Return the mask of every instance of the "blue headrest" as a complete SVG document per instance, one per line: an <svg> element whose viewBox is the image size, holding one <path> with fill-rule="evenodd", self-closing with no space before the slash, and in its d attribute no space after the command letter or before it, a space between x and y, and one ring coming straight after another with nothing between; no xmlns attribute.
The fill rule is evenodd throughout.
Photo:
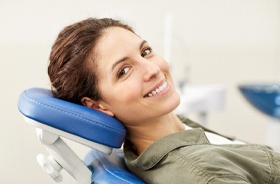
<svg viewBox="0 0 280 184"><path fill-rule="evenodd" d="M19 111L25 116L46 125L66 132L81 137L90 141L96 142L110 147L117 148L121 147L122 144L125 137L126 131L123 125L115 118L107 115L98 111L88 108L84 106L72 103L58 99L53 97L51 91L46 89L38 88L32 88L26 90L22 92L19 98L18 105Z"/></svg>

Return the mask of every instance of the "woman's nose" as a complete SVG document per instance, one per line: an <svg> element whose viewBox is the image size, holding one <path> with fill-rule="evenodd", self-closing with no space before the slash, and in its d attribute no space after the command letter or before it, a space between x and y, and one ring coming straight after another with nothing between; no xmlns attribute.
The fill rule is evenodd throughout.
<svg viewBox="0 0 280 184"><path fill-rule="evenodd" d="M157 65L153 62L152 61L146 60L143 64L143 73L144 81L148 81L153 78L157 76L160 72L161 71L159 66Z"/></svg>

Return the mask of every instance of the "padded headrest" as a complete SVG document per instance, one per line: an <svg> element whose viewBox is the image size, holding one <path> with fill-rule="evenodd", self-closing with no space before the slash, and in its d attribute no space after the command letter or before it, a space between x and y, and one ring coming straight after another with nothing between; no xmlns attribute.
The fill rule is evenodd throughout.
<svg viewBox="0 0 280 184"><path fill-rule="evenodd" d="M51 91L47 89L37 88L31 88L26 90L21 93L19 98L18 105L19 111L25 116L46 125L66 132L81 137L90 141L96 142L110 147L117 148L121 147L126 134L126 131L123 125L115 118L107 115L98 111L88 108L84 106L72 103L58 99L53 97Z"/></svg>

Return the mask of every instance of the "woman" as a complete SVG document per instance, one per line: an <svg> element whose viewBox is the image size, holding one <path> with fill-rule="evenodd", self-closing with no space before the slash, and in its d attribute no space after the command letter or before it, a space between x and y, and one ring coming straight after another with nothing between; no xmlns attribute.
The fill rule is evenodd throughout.
<svg viewBox="0 0 280 184"><path fill-rule="evenodd" d="M128 167L131 171L148 183L233 183L280 183L280 154L272 151L264 146L246 144L231 139L204 128L186 118L180 117L172 112L180 103L180 98L174 86L167 62L153 51L149 43L136 35L131 27L116 20L110 19L96 19L90 18L70 25L62 30L52 48L48 72L52 85L53 96L95 109L118 119L122 122L127 130L126 140L124 144L125 160Z"/></svg>

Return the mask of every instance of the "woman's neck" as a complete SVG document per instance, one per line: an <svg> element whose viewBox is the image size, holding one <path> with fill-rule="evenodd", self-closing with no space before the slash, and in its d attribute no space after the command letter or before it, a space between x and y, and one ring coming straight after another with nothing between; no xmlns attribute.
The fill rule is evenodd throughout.
<svg viewBox="0 0 280 184"><path fill-rule="evenodd" d="M133 144L136 154L139 155L149 146L156 141L165 136L169 135L173 133L179 132L184 130L184 126L178 117L173 112L162 117L154 119L153 121L140 123L142 124L138 126L132 126L126 127L127 129L127 139Z"/></svg>

